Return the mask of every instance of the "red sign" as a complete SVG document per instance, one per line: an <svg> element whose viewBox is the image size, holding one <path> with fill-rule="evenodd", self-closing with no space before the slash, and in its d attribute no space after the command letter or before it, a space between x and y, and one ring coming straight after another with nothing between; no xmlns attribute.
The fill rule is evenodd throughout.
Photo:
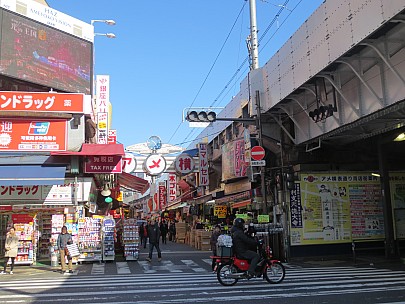
<svg viewBox="0 0 405 304"><path fill-rule="evenodd" d="M47 93L21 92L5 91L0 91L0 111L17 111L40 112L54 112L77 113L84 113L84 95L81 94Z"/></svg>
<svg viewBox="0 0 405 304"><path fill-rule="evenodd" d="M108 144L116 144L117 140L117 130L113 129L109 129L108 132Z"/></svg>
<svg viewBox="0 0 405 304"><path fill-rule="evenodd" d="M251 157L252 159L257 161L262 160L265 156L265 151L263 147L259 146L255 146L251 148Z"/></svg>
<svg viewBox="0 0 405 304"><path fill-rule="evenodd" d="M28 214L12 214L12 219L13 223L23 224L27 224L33 221L33 216L32 216Z"/></svg>
<svg viewBox="0 0 405 304"><path fill-rule="evenodd" d="M89 158L87 162L85 162L85 167L84 169L85 173L122 173L122 157L117 155L113 155L111 156L89 156Z"/></svg>
<svg viewBox="0 0 405 304"><path fill-rule="evenodd" d="M15 151L25 151L29 152L36 151L66 151L66 138L67 124L66 120L45 120L41 119L33 120L3 119L0 122L0 150Z"/></svg>

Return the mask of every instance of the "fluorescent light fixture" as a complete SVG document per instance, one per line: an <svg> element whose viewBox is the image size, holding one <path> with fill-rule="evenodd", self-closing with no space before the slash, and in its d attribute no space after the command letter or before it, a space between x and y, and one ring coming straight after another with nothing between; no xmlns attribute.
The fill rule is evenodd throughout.
<svg viewBox="0 0 405 304"><path fill-rule="evenodd" d="M405 133L401 133L393 140L396 141L404 141L405 139Z"/></svg>
<svg viewBox="0 0 405 304"><path fill-rule="evenodd" d="M371 175L376 177L380 177L380 174L376 173L371 173Z"/></svg>

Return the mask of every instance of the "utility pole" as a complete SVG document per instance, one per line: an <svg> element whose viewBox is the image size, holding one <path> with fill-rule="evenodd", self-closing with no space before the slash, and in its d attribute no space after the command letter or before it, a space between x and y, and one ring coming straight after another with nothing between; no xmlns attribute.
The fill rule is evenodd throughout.
<svg viewBox="0 0 405 304"><path fill-rule="evenodd" d="M258 51L257 25L256 12L256 0L249 0L250 6L250 40L251 48L250 53L251 51L250 57L251 55L252 64L251 69L254 70L259 68Z"/></svg>

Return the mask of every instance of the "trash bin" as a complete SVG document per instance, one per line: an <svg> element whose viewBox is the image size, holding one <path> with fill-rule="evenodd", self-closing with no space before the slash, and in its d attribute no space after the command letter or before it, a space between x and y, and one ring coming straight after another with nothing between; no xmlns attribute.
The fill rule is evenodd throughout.
<svg viewBox="0 0 405 304"><path fill-rule="evenodd" d="M58 259L58 252L55 248L51 246L50 248L49 246L49 250L51 257L51 265L52 267L56 267L59 266Z"/></svg>

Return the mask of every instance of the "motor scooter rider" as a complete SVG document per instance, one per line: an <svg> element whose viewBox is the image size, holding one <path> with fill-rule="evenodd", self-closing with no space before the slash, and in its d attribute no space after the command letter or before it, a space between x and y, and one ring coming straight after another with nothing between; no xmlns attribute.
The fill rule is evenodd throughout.
<svg viewBox="0 0 405 304"><path fill-rule="evenodd" d="M255 275L255 269L260 258L258 253L248 249L253 247L256 248L257 244L256 240L247 236L244 232L244 227L245 221L241 218L235 218L233 225L231 232L232 232L232 237L233 247L237 257L239 258L246 259L250 261L250 265L248 270L246 274L249 279Z"/></svg>

